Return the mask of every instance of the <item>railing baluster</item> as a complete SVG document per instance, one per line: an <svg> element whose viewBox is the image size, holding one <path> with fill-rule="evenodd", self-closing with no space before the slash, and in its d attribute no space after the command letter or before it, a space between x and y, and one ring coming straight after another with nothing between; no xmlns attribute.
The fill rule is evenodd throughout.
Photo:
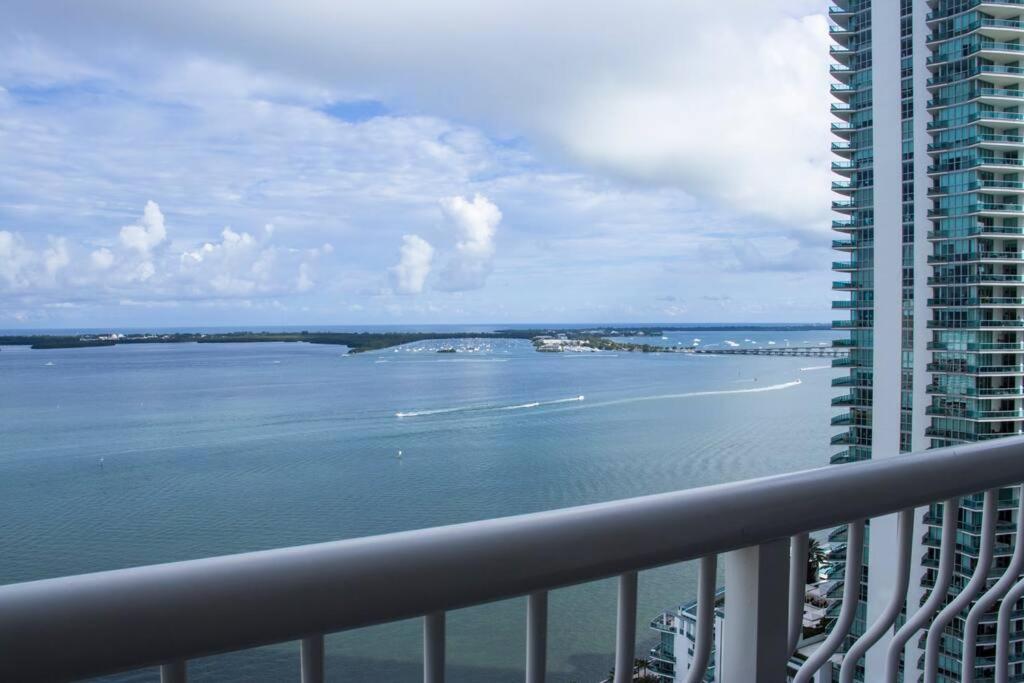
<svg viewBox="0 0 1024 683"><path fill-rule="evenodd" d="M909 583L910 565L913 537L914 509L900 511L898 518L898 560L896 577L892 598L883 612L871 626L850 648L843 660L840 672L840 683L853 683L857 663L878 640L892 627L900 613L906 600Z"/></svg>
<svg viewBox="0 0 1024 683"><path fill-rule="evenodd" d="M986 585L989 569L992 563L998 489L991 489L985 492L984 497L981 537L979 556L970 580L960 593L938 614L928 629L925 657L925 683L935 683L938 677L939 652L943 630L971 601ZM975 638L967 633L964 634L961 674L962 680L967 683L973 680L974 655L973 651ZM970 655L968 655L968 643L970 643Z"/></svg>
<svg viewBox="0 0 1024 683"><path fill-rule="evenodd" d="M811 655L800 668L794 678L794 683L809 683L821 668L835 652L845 638L855 618L859 600L865 521L862 519L851 522L848 526L847 556L841 609L840 614L827 638Z"/></svg>
<svg viewBox="0 0 1024 683"><path fill-rule="evenodd" d="M942 606L951 580L955 550L958 498L953 498L943 501L943 521L941 535L939 566L935 584L924 605L914 613L894 635L887 652L885 674L884 683L896 683L901 656L908 641L919 629L923 628L932 615Z"/></svg>
<svg viewBox="0 0 1024 683"><path fill-rule="evenodd" d="M444 683L445 677L445 612L436 612L424 616L423 661L424 683Z"/></svg>
<svg viewBox="0 0 1024 683"><path fill-rule="evenodd" d="M324 636L320 634L302 639L300 646L300 657L301 683L324 683Z"/></svg>
<svg viewBox="0 0 1024 683"><path fill-rule="evenodd" d="M527 637L525 679L526 683L544 683L546 676L547 633L548 611L548 594L545 590L529 594L527 605Z"/></svg>
<svg viewBox="0 0 1024 683"><path fill-rule="evenodd" d="M710 653L714 637L715 593L717 566L717 555L713 554L701 558L700 563L698 585L696 636L693 662L686 678L686 683L701 683L704 679L705 674L710 658Z"/></svg>
<svg viewBox="0 0 1024 683"><path fill-rule="evenodd" d="M160 670L160 683L187 683L187 662L184 660L179 660L161 665Z"/></svg>
<svg viewBox="0 0 1024 683"><path fill-rule="evenodd" d="M632 682L635 657L636 617L637 597L637 574L634 570L623 574L619 576L615 668L614 683L628 683Z"/></svg>
<svg viewBox="0 0 1024 683"><path fill-rule="evenodd" d="M981 617L993 607L996 601L1005 596L1003 603L999 608L996 632L996 658L995 677L996 683L1005 683L1008 679L1010 614L1016 601L1024 591L1024 581L1017 582L1024 567L1024 490L1023 485L1018 494L1018 505L1013 555L1003 574L993 587L981 597L968 615L967 623L965 629L967 633L975 633ZM965 637L964 653L967 653L967 642ZM1020 592L1015 594L1019 587Z"/></svg>
<svg viewBox="0 0 1024 683"><path fill-rule="evenodd" d="M788 630L787 655L792 655L796 649L802 632L803 617L806 594L809 536L807 532L792 536L790 546L789 595Z"/></svg>

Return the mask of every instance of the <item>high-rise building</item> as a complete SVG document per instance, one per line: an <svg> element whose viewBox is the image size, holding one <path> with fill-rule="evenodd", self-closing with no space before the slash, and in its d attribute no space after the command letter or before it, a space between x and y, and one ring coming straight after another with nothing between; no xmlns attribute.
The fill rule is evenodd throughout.
<svg viewBox="0 0 1024 683"><path fill-rule="evenodd" d="M1024 176L1024 109L1024 65L1024 4L1019 0L838 0L832 8L833 103L837 179L832 188L843 197L832 206L844 216L833 224L845 236L833 245L848 256L833 268L849 275L833 287L849 296L833 304L850 316L833 324L850 335L835 343L850 349L850 358L835 361L849 372L833 382L849 391L832 402L846 410L832 421L845 429L832 440L846 449L832 456L834 464L895 455L901 452L982 440L1024 432L1024 222ZM855 636L883 609L895 578L896 519L871 522ZM942 507L935 506L915 524L915 563L907 609L914 610L934 582ZM971 576L978 556L981 497L962 501L952 593L958 592ZM940 680L959 680L964 621L961 617L946 630L940 657ZM1001 496L995 574L1008 563L1013 519L1011 495ZM980 625L976 680L992 679L994 613ZM917 680L924 641L913 640L904 661L904 681ZM864 681L881 676L885 647L874 647L860 672ZM1017 620L1012 652L1024 653L1024 634ZM1020 663L1012 665L1013 680L1024 680Z"/></svg>
<svg viewBox="0 0 1024 683"><path fill-rule="evenodd" d="M832 382L845 390L831 402L842 410L831 422L842 429L831 441L844 449L831 455L831 463L839 464L1024 433L1024 88L1024 0L834 0L831 16L834 133L835 211L842 215L832 224L843 236L832 243L845 257L832 265L843 277L833 288L846 295L833 306L849 315L833 325L846 333L834 343L850 352L832 364L848 371ZM872 520L867 531L864 567L840 567L826 587L827 597L838 598L842 582L854 576L861 584L860 601L848 645L883 611L895 584L897 535L895 516ZM943 506L935 504L915 521L911 584L905 609L915 611L935 583ZM663 632L655 671L669 681L686 671L693 640L692 605L685 605L653 625ZM963 499L958 510L957 554L950 596L958 594L974 573L980 547L981 495ZM960 681L966 610L945 630L939 657L939 681ZM1007 564L1012 551L1016 490L1001 491L992 581ZM974 681L993 680L995 612L979 623ZM1012 620L1010 681L1024 681L1024 617ZM857 679L881 680L890 631L858 667ZM903 663L903 681L917 681L923 666L924 637L910 640ZM845 540L845 526L828 536L838 549Z"/></svg>

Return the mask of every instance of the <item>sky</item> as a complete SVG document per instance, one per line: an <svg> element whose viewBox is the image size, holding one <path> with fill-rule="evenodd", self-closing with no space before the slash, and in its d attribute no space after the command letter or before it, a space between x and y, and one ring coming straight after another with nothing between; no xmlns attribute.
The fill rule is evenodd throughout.
<svg viewBox="0 0 1024 683"><path fill-rule="evenodd" d="M0 328L220 325L322 325L537 322L824 322L830 318L830 184L827 3L816 0L645 0L641 2L410 0L247 0L140 2L133 0L0 0Z"/></svg>

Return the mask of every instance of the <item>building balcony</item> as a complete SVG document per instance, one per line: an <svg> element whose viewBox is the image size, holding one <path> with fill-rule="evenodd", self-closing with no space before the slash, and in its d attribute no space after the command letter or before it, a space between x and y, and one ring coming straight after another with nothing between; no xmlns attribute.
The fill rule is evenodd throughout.
<svg viewBox="0 0 1024 683"><path fill-rule="evenodd" d="M929 109L966 104L972 102L979 102L999 106L1004 106L1008 103L1017 103L1024 98L1024 92L1018 90L994 88L977 88L969 92L959 95L948 97L937 97L927 101L927 108Z"/></svg>
<svg viewBox="0 0 1024 683"><path fill-rule="evenodd" d="M859 301L844 300L840 301L832 301L832 309L871 309L873 306L873 302L869 301Z"/></svg>
<svg viewBox="0 0 1024 683"><path fill-rule="evenodd" d="M960 140L929 144L927 148L929 152L933 152L974 147L979 146L989 149L1015 149L1024 145L1024 137L1016 135L998 134L978 134Z"/></svg>
<svg viewBox="0 0 1024 683"><path fill-rule="evenodd" d="M873 268L873 263L869 260L864 261L848 261L838 261L832 262L832 270L839 272L850 272L864 270L869 270Z"/></svg>
<svg viewBox="0 0 1024 683"><path fill-rule="evenodd" d="M926 387L926 393L938 396L953 396L999 398L1001 397L1010 398L1018 398L1024 396L1024 387L1019 386L1011 387L957 387L952 389L943 387L937 384L931 384Z"/></svg>
<svg viewBox="0 0 1024 683"><path fill-rule="evenodd" d="M998 297L987 296L983 297L953 298L936 298L928 300L928 306L945 308L952 307L1017 307L1024 306L1024 298L1018 297Z"/></svg>
<svg viewBox="0 0 1024 683"><path fill-rule="evenodd" d="M942 230L930 231L927 235L928 239L934 241L971 238L974 237L1000 237L1005 236L1024 237L1024 226L973 226L969 228L959 228L952 230Z"/></svg>
<svg viewBox="0 0 1024 683"><path fill-rule="evenodd" d="M929 342L927 346L928 350L963 351L990 352L1019 351L1024 351L1024 342L1020 341L1014 341L1010 342L971 342L955 345L950 343L936 342Z"/></svg>
<svg viewBox="0 0 1024 683"><path fill-rule="evenodd" d="M928 218L941 218L965 215L982 215L989 214L994 215L1014 213L1015 214L1024 211L1024 205L1013 203L1001 203L978 202L953 209L931 209L928 213ZM1024 228L1017 227L1016 230L1020 230Z"/></svg>
<svg viewBox="0 0 1024 683"><path fill-rule="evenodd" d="M1024 68L1020 67L995 64L983 64L974 66L966 71L937 75L927 80L927 87L933 91L952 83L960 83L967 79L984 78L986 82L1004 86L1024 83Z"/></svg>
<svg viewBox="0 0 1024 683"><path fill-rule="evenodd" d="M963 0L956 3L951 3L942 9L933 11L926 15L926 22L931 23L936 22L949 17L964 13L975 8L984 6L992 11L1002 8L1003 9L1012 8L1020 5L1023 0ZM930 6L934 6L934 2L930 2Z"/></svg>
<svg viewBox="0 0 1024 683"><path fill-rule="evenodd" d="M1024 113L992 111L985 111L972 114L966 117L958 118L952 121L948 120L943 120L929 121L927 125L927 130L939 130L954 127L964 126L972 123L979 122L991 124L998 124L1006 122L1015 124L1024 121ZM833 132L837 132L835 126L838 124L833 124Z"/></svg>
<svg viewBox="0 0 1024 683"><path fill-rule="evenodd" d="M872 239L859 239L857 240L833 240L831 245L834 250L851 252L860 249L872 248L874 244Z"/></svg>
<svg viewBox="0 0 1024 683"><path fill-rule="evenodd" d="M928 188L928 197L934 197L958 194L962 194L979 190L990 190L1003 192L1020 193L1024 192L1024 182L1004 180L986 180L982 181L975 181L951 187L933 186Z"/></svg>
<svg viewBox="0 0 1024 683"><path fill-rule="evenodd" d="M831 64L829 68L830 74L834 77L841 80L850 78L857 70L850 67L850 66L843 64Z"/></svg>
<svg viewBox="0 0 1024 683"><path fill-rule="evenodd" d="M675 655L663 643L659 643L650 650L650 658L674 665L676 661Z"/></svg>
<svg viewBox="0 0 1024 683"><path fill-rule="evenodd" d="M1008 410L989 410L967 409L954 408L949 406L944 407L928 406L926 410L927 415L956 418L961 418L973 420L991 420L1024 419L1024 409Z"/></svg>
<svg viewBox="0 0 1024 683"><path fill-rule="evenodd" d="M843 413L833 417L830 422L832 426L849 426L853 424L853 419L851 413Z"/></svg>
<svg viewBox="0 0 1024 683"><path fill-rule="evenodd" d="M959 285L994 284L1015 284L1024 282L1024 275L1001 273L981 273L972 275L940 276L932 276L927 279L927 284L932 286Z"/></svg>
<svg viewBox="0 0 1024 683"><path fill-rule="evenodd" d="M928 372L940 374L983 375L1019 375L1024 374L1024 364L990 365L970 365L966 363L942 362L934 362L927 365Z"/></svg>
<svg viewBox="0 0 1024 683"><path fill-rule="evenodd" d="M834 320L832 323L832 329L870 329L873 325L872 321L864 320Z"/></svg>
<svg viewBox="0 0 1024 683"><path fill-rule="evenodd" d="M1024 319L1012 318L1014 319L972 320L930 320L926 322L929 329L977 329L1000 328L1013 328L1024 329Z"/></svg>
<svg viewBox="0 0 1024 683"><path fill-rule="evenodd" d="M940 264L961 263L985 261L998 261L1014 263L1024 261L1024 252L1016 251L979 251L977 252L934 255L928 257L927 262L930 264Z"/></svg>
<svg viewBox="0 0 1024 683"><path fill-rule="evenodd" d="M831 401L831 405L834 407L871 407L871 399L855 396L850 394L834 397Z"/></svg>
<svg viewBox="0 0 1024 683"><path fill-rule="evenodd" d="M994 41L1009 41L1024 34L1024 26L1017 19L1003 19L983 16L972 22L960 25L951 30L933 31L928 37L928 43L937 43L967 34L980 32Z"/></svg>
<svg viewBox="0 0 1024 683"><path fill-rule="evenodd" d="M185 681L189 660L276 643L295 642L305 683L323 682L325 635L417 617L423 620L424 683L440 683L445 677L447 611L528 595L526 681L543 681L549 591L618 576L618 605L608 604L617 621L616 683L633 679L638 572L700 558L704 584L695 607L696 659L708 664L715 613L716 558L723 553L727 593L746 596L736 614L750 625L757 647L727 638L718 654L722 672L779 670L764 680L785 680L790 644L788 614L801 614L803 591L785 597L791 579L802 586L805 561L790 561L790 547L799 547L809 532L846 526L845 542L833 545L830 560L862 563L866 520L985 490L979 548L962 547L985 577L995 555L1008 553L1009 547L994 541L999 489L1024 481L1024 438L1005 438L970 449L946 448L717 486L453 526L0 586L1 681L70 680L159 666L164 681ZM845 581L833 613L838 617L828 638L801 663L801 676L814 676L837 653L858 607L859 581ZM952 568L957 518L946 514L940 534L926 538L929 548L939 544L940 567ZM913 607L914 615L930 623L937 609ZM682 529L670 538L651 529ZM1006 662L1007 648L997 647L995 656ZM669 651L659 651L661 662L670 662ZM947 432L932 429L931 434L946 439Z"/></svg>
<svg viewBox="0 0 1024 683"><path fill-rule="evenodd" d="M847 212L867 208L863 203L852 200L839 200L833 201L831 205L833 210L839 212Z"/></svg>
<svg viewBox="0 0 1024 683"><path fill-rule="evenodd" d="M859 439L847 431L845 431L830 438L830 445L860 445L868 448L871 444L870 439Z"/></svg>
<svg viewBox="0 0 1024 683"><path fill-rule="evenodd" d="M929 57L926 62L928 66L933 66L963 59L972 56L993 60L1004 55L1014 56L1024 51L1024 45L1016 43L987 40L981 40L972 45L964 45L962 49L953 54L936 54ZM849 55L833 53L839 59L847 59Z"/></svg>
<svg viewBox="0 0 1024 683"><path fill-rule="evenodd" d="M864 160L860 161L835 161L831 163L831 169L837 174L849 176L858 171L869 170L872 166L872 160Z"/></svg>
<svg viewBox="0 0 1024 683"><path fill-rule="evenodd" d="M933 427L928 427L926 430L926 436L947 440L965 442L986 441L1013 436L1018 436L1022 433L1019 429L1014 431L994 433L971 433L952 429Z"/></svg>
<svg viewBox="0 0 1024 683"><path fill-rule="evenodd" d="M998 172L1016 168L1024 167L1024 159L997 157L993 156L981 158L960 160L956 163L943 163L929 166L927 170L930 175L959 172L967 170L975 170ZM841 162L833 162L834 165Z"/></svg>

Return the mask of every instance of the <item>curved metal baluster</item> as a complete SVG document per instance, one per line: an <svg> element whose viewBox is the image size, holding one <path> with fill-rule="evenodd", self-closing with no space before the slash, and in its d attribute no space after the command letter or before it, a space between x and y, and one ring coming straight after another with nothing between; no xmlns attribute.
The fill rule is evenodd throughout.
<svg viewBox="0 0 1024 683"><path fill-rule="evenodd" d="M803 616L806 593L809 534L805 532L792 536L790 552L789 589L788 643L787 655L791 656L796 649L802 630Z"/></svg>
<svg viewBox="0 0 1024 683"><path fill-rule="evenodd" d="M809 683L818 671L839 647L849 631L856 614L858 603L864 540L865 521L861 519L850 523L848 527L847 558L841 612L831 632L823 643L811 655L800 668L794 678L792 683Z"/></svg>
<svg viewBox="0 0 1024 683"><path fill-rule="evenodd" d="M896 683L900 660L907 643L914 634L925 625L930 618L941 606L944 601L952 575L955 546L958 498L951 498L943 502L943 521L941 535L939 566L935 584L924 605L914 613L894 635L887 652L885 674L884 679L885 683Z"/></svg>
<svg viewBox="0 0 1024 683"><path fill-rule="evenodd" d="M686 678L686 683L699 683L703 681L710 658L711 647L714 640L714 621L715 589L717 562L717 555L712 554L701 558L700 565L697 606L696 638L693 661Z"/></svg>
<svg viewBox="0 0 1024 683"><path fill-rule="evenodd" d="M1010 562L999 580L979 598L969 613L966 621L964 637L962 667L964 683L970 683L973 679L974 671L976 636L981 617L991 609L999 599L1003 597L1018 580L1024 565L1024 525L1019 524L1024 517L1024 497L1018 496L1017 526L1014 541L1014 550ZM1009 614L1007 614L1007 627L1006 631L997 628L997 669L996 680L999 680L999 670L998 661L1000 657L999 641L1005 641L1007 648L1002 650L1004 661L1008 663L1008 644ZM1007 675L1004 664L1004 681Z"/></svg>
<svg viewBox="0 0 1024 683"><path fill-rule="evenodd" d="M1011 617L1015 603L1024 595L1024 579L1021 579L1006 595L999 610L997 623L996 666L996 683L1007 683L1009 674L1009 633Z"/></svg>
<svg viewBox="0 0 1024 683"><path fill-rule="evenodd" d="M851 647L843 659L840 674L840 683L853 683L857 663L874 644L891 628L901 611L906 600L909 581L914 519L914 509L900 511L898 518L898 543L899 553L896 578L892 598L883 612L871 626Z"/></svg>
<svg viewBox="0 0 1024 683"><path fill-rule="evenodd" d="M961 592L936 616L928 630L925 657L925 683L935 683L938 676L938 664L942 633L946 625L965 608L985 585L993 554L996 508L998 489L991 489L985 492L984 500L980 551L978 560L971 579ZM971 680L962 666L962 674L965 680Z"/></svg>
<svg viewBox="0 0 1024 683"><path fill-rule="evenodd" d="M637 601L637 571L632 571L621 574L619 578L615 670L614 683L630 683L633 679L635 656L635 648Z"/></svg>

